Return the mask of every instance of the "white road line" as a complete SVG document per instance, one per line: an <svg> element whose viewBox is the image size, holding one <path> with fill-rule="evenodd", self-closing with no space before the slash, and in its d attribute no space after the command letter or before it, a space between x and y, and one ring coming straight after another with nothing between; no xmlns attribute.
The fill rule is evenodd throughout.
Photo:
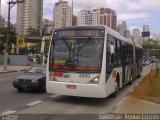
<svg viewBox="0 0 160 120"><path fill-rule="evenodd" d="M12 114L16 112L17 111L11 110L4 112L0 115L4 116Z"/></svg>
<svg viewBox="0 0 160 120"><path fill-rule="evenodd" d="M41 103L42 102L44 101L36 100L38 101L35 101L26 105L30 106L33 106Z"/></svg>
<svg viewBox="0 0 160 120"><path fill-rule="evenodd" d="M60 96L61 95L52 95L54 96L49 96L53 98Z"/></svg>
<svg viewBox="0 0 160 120"><path fill-rule="evenodd" d="M116 105L117 108L126 98L127 97L125 97L121 99Z"/></svg>

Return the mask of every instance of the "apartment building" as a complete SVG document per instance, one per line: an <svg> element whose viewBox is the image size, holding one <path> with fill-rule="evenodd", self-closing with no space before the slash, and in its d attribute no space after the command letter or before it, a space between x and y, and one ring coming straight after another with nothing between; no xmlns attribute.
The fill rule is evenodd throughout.
<svg viewBox="0 0 160 120"><path fill-rule="evenodd" d="M44 19L43 22L43 35L52 35L53 29L54 28L53 21L46 19Z"/></svg>
<svg viewBox="0 0 160 120"><path fill-rule="evenodd" d="M98 13L97 9L92 9L94 10L88 9L84 10L80 10L82 11L78 12L78 25L97 25L98 23Z"/></svg>
<svg viewBox="0 0 160 120"><path fill-rule="evenodd" d="M78 25L105 25L109 27L114 30L118 29L117 28L117 15L115 11L109 8L96 8L98 9L93 9L89 10L91 9L82 10L79 12L78 13Z"/></svg>
<svg viewBox="0 0 160 120"><path fill-rule="evenodd" d="M72 26L72 7L69 6L67 1L60 0L59 2L55 3L54 11L53 14L54 28L54 29L66 27Z"/></svg>
<svg viewBox="0 0 160 120"><path fill-rule="evenodd" d="M17 4L17 18L16 31L18 35L23 36L37 36L41 35L42 31L42 23L43 7L43 0L25 0L24 3L21 3Z"/></svg>
<svg viewBox="0 0 160 120"><path fill-rule="evenodd" d="M137 28L135 28L134 30L133 28L132 37L135 43L142 44L143 43L140 30Z"/></svg>

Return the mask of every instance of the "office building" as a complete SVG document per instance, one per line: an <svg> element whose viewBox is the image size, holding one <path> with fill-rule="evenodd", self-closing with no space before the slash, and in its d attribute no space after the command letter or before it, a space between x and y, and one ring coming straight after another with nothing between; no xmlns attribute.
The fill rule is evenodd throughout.
<svg viewBox="0 0 160 120"><path fill-rule="evenodd" d="M63 1L61 0L59 2L55 3L54 11L53 14L54 28L54 29L66 27L72 26L72 7L69 6L67 1Z"/></svg>
<svg viewBox="0 0 160 120"><path fill-rule="evenodd" d="M140 30L138 28L134 28L136 29L133 29L132 37L135 43L139 44L143 44Z"/></svg>
<svg viewBox="0 0 160 120"><path fill-rule="evenodd" d="M109 8L99 8L97 9L98 11L98 24L105 25L116 31L117 29L117 15L115 11Z"/></svg>
<svg viewBox="0 0 160 120"><path fill-rule="evenodd" d="M78 14L78 25L105 25L109 27L114 30L118 29L117 28L117 15L115 11L109 8L99 8L97 9L91 9L81 10Z"/></svg>
<svg viewBox="0 0 160 120"><path fill-rule="evenodd" d="M98 13L97 9L92 9L94 10L88 9L84 10L80 10L82 11L78 12L78 25L97 25L98 23Z"/></svg>
<svg viewBox="0 0 160 120"><path fill-rule="evenodd" d="M130 37L130 32L127 27L126 21L122 21L122 23L120 24L118 24L117 28L117 32L118 32L125 37L128 38Z"/></svg>
<svg viewBox="0 0 160 120"><path fill-rule="evenodd" d="M42 33L42 23L43 7L43 0L25 0L24 3L21 3L17 4L17 18L16 31L18 35L23 36L40 36Z"/></svg>

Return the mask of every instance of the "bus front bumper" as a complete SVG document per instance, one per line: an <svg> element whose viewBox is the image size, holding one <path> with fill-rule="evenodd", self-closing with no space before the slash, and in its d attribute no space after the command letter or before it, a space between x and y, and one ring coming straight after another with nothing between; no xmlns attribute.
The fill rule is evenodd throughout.
<svg viewBox="0 0 160 120"><path fill-rule="evenodd" d="M84 97L99 98L104 98L108 96L106 90L106 89L104 85L94 84L86 84L74 83L70 83L54 82L48 82L47 85L47 92L49 93L53 93L59 95L74 96Z"/></svg>

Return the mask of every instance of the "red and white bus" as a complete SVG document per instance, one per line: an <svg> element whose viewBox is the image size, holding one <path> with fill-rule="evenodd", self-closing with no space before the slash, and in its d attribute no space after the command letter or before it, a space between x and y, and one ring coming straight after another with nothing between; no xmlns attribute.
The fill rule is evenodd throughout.
<svg viewBox="0 0 160 120"><path fill-rule="evenodd" d="M106 26L76 26L70 27L62 28L55 30L53 34L48 57L47 68L46 87L48 93L52 93L60 95L75 96L88 97L99 98L103 98L116 93L122 87L127 84L131 84L134 79L141 75L142 67L142 46L134 43L134 42L124 37L115 31L114 31Z"/></svg>

